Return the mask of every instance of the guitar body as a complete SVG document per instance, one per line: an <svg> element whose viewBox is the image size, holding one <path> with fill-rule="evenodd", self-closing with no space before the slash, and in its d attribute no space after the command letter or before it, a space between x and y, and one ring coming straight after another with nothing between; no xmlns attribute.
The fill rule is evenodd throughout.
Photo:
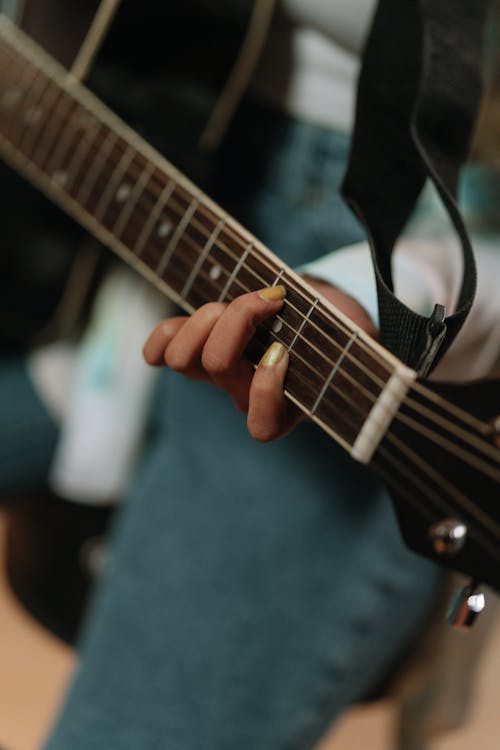
<svg viewBox="0 0 500 750"><path fill-rule="evenodd" d="M478 575L495 588L500 589L500 500L498 454L500 443L500 379L493 377L465 384L454 384L425 382L425 390L437 397L432 415L421 412L420 417L420 432L416 432L404 421L399 421L391 428L391 433L414 454L417 468L400 487L394 487L394 479L387 479L403 536L409 547L443 565L468 574ZM466 526L467 531L464 546L451 554L437 552L430 530L443 519L455 519ZM406 416L410 419L427 402L420 397L412 409L406 409ZM410 500L408 496L408 484L412 489Z"/></svg>
<svg viewBox="0 0 500 750"><path fill-rule="evenodd" d="M387 483L394 498L403 533L411 548L500 588L500 446L498 440L500 405L499 381L494 379L463 386L449 386L420 381L415 373L348 319L201 191L19 31L0 22L0 55L2 59L0 95L5 111L0 126L0 152L7 162L189 314L209 301L229 302L242 293L277 284L286 286L286 299L277 319L259 326L248 355L255 365L271 341L279 341L288 349L290 360L284 394L355 459L373 468ZM445 522L463 529L461 543L453 548L440 537L435 525Z"/></svg>

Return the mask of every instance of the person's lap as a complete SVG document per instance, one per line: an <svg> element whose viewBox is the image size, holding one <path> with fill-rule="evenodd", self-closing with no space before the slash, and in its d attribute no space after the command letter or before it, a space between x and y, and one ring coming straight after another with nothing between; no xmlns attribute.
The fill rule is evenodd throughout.
<svg viewBox="0 0 500 750"><path fill-rule="evenodd" d="M58 428L34 389L24 357L11 355L0 359L0 500L10 500L18 493L44 485L57 438Z"/></svg>
<svg viewBox="0 0 500 750"><path fill-rule="evenodd" d="M253 748L309 747L339 710L372 690L404 651L421 626L441 579L435 568L403 548L386 492L314 426L304 424L284 441L262 447L247 436L243 418L222 393L171 374L163 379L156 404L156 431L116 527L110 569L87 620L81 666L46 750L106 748ZM346 138L255 113L242 125L237 123L222 153L223 172L215 182L216 197L291 264L299 264L335 246L359 239L359 230L336 194L347 150ZM245 129L255 135L244 153ZM271 153L262 150L273 141Z"/></svg>
<svg viewBox="0 0 500 750"><path fill-rule="evenodd" d="M339 710L374 688L416 635L441 580L435 568L404 550L385 491L372 477L355 465L317 428L304 424L291 437L272 445L257 445L246 435L244 419L221 393L172 375L164 377L156 403L156 430L111 539L111 566L88 614L80 668L47 749L90 748L248 748L308 747ZM336 194L348 145L343 137L257 111L243 112L222 153L222 171L213 182L216 197L293 266L336 246L359 239L359 230ZM1 493L45 482L58 431L33 388L22 359L3 360L0 374L3 418L0 481Z"/></svg>

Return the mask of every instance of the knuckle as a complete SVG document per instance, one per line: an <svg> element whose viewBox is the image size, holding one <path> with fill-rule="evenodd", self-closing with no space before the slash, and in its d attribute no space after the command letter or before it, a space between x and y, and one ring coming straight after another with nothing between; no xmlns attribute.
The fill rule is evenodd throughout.
<svg viewBox="0 0 500 750"><path fill-rule="evenodd" d="M206 319L215 323L221 316L225 310L227 306L223 303L215 302L206 303L202 308L198 311L203 314Z"/></svg>
<svg viewBox="0 0 500 750"><path fill-rule="evenodd" d="M223 375L230 369L230 358L222 351L216 350L207 343L202 353L202 364L203 368L210 376L215 377Z"/></svg>
<svg viewBox="0 0 500 750"><path fill-rule="evenodd" d="M173 370L180 373L186 372L188 370L191 363L191 359L189 354L186 350L179 346L172 343L167 349L165 353L165 362L168 367Z"/></svg>

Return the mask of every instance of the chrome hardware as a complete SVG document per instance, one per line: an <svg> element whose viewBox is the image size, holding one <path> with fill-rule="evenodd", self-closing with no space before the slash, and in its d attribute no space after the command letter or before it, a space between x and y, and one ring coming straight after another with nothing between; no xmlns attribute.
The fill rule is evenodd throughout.
<svg viewBox="0 0 500 750"><path fill-rule="evenodd" d="M444 340L447 332L446 317L446 308L442 305L436 304L432 313L427 322L426 331L426 344L418 362L415 368L420 377L426 377Z"/></svg>
<svg viewBox="0 0 500 750"><path fill-rule="evenodd" d="M457 629L466 630L470 628L474 623L477 617L483 610L485 606L485 595L479 590L478 590L475 583L470 583L457 591L452 600L447 615L447 620L450 625Z"/></svg>
<svg viewBox="0 0 500 750"><path fill-rule="evenodd" d="M439 555L445 555L450 556L459 552L465 544L467 533L467 526L459 520L452 518L445 518L434 524L429 529L429 536L432 542L435 552Z"/></svg>

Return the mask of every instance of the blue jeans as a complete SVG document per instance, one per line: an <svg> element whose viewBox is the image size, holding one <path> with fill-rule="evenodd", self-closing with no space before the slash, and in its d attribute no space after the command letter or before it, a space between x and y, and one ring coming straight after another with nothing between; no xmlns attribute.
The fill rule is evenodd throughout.
<svg viewBox="0 0 500 750"><path fill-rule="evenodd" d="M35 392L24 361L17 356L0 357L0 500L11 499L14 494L40 487L46 480L47 473L57 440L58 431L55 423Z"/></svg>
<svg viewBox="0 0 500 750"><path fill-rule="evenodd" d="M303 424L285 439L271 445L256 444L246 433L245 421L222 392L166 372L156 395L153 433L116 524L111 544L111 562L88 615L81 648L81 663L56 726L46 744L46 750L236 750L274 750L311 747L330 722L344 708L373 690L409 647L426 618L441 581L436 567L408 551L401 541L388 496L379 482L353 461L313 424ZM349 144L344 136L247 105L240 112L225 143L210 192L292 266L361 237L360 230L337 195Z"/></svg>

